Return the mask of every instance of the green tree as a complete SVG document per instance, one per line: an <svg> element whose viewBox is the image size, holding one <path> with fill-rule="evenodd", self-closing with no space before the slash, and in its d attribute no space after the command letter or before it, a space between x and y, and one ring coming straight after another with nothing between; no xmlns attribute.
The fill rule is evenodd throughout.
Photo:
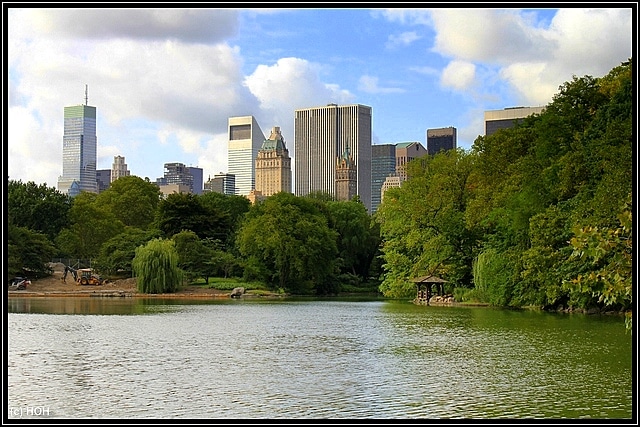
<svg viewBox="0 0 640 427"><path fill-rule="evenodd" d="M124 226L110 210L103 208L97 201L97 194L86 192L82 192L74 198L70 214L71 225L61 231L56 239L56 243L63 253L69 256L88 259L98 257L103 244L124 231Z"/></svg>
<svg viewBox="0 0 640 427"><path fill-rule="evenodd" d="M96 268L108 275L132 275L132 261L135 256L135 251L137 247L145 244L152 239L160 237L160 232L156 230L151 230L147 231L134 227L127 226L123 232L107 240L100 248L100 254L95 262Z"/></svg>
<svg viewBox="0 0 640 427"><path fill-rule="evenodd" d="M209 249L193 231L188 230L184 230L179 233L174 234L172 238L175 243L175 247L179 257L178 266L184 273L187 280L192 281L199 277L207 277L209 273L208 266L211 260L211 252Z"/></svg>
<svg viewBox="0 0 640 427"><path fill-rule="evenodd" d="M118 178L110 184L109 188L99 194L96 200L96 203L108 210L126 226L131 226L145 230L151 225L155 217L156 211L161 198L161 193L159 188L156 184L146 181L139 177L131 175Z"/></svg>
<svg viewBox="0 0 640 427"><path fill-rule="evenodd" d="M50 240L42 233L33 231L25 227L18 227L8 224L8 243L7 269L9 277L17 275L25 275L31 279L35 279L39 277L44 277L51 274L48 265L55 253L56 249Z"/></svg>
<svg viewBox="0 0 640 427"><path fill-rule="evenodd" d="M50 241L54 241L57 235L64 227L68 226L72 199L59 191L44 184L38 185L31 181L25 183L21 181L9 180L7 190L7 217L8 223L18 227L24 227L36 232L43 233Z"/></svg>
<svg viewBox="0 0 640 427"><path fill-rule="evenodd" d="M134 274L137 279L137 288L139 292L152 294L167 293L172 293L179 289L182 281L182 273L178 266L178 254L175 248L174 240L158 238L150 241L145 245L137 248L135 252L135 256L132 262L132 266Z"/></svg>
<svg viewBox="0 0 640 427"><path fill-rule="evenodd" d="M230 217L228 213L209 203L203 203L199 195L188 193L174 193L169 195L159 203L157 214L155 221L156 226L164 233L165 237L169 238L183 230L190 230L197 234L200 239L211 238L224 241L227 236L230 225Z"/></svg>
<svg viewBox="0 0 640 427"><path fill-rule="evenodd" d="M633 262L633 241L632 202L630 194L618 216L619 223L618 227L607 227L587 226L575 229L575 235L571 240L571 245L574 249L571 257L582 259L587 262L588 270L562 283L570 292L590 295L606 306L617 307L627 309L631 306L633 298L632 270Z"/></svg>
<svg viewBox="0 0 640 427"><path fill-rule="evenodd" d="M329 228L327 219L313 202L306 198L283 192L271 196L261 203L252 206L238 234L238 247L242 256L246 259L245 272L247 278L259 279L275 289L280 288L293 294L329 294L337 292L334 276L335 259L337 254L336 233Z"/></svg>

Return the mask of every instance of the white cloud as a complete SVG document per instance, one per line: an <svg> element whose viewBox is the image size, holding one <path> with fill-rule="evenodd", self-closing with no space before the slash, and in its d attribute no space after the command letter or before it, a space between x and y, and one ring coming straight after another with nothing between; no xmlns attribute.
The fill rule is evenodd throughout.
<svg viewBox="0 0 640 427"><path fill-rule="evenodd" d="M389 35L387 43L386 41L385 48L392 49L398 46L407 46L417 40L421 38L414 30L410 32L404 32L399 35Z"/></svg>
<svg viewBox="0 0 640 427"><path fill-rule="evenodd" d="M460 91L468 90L471 86L475 85L476 68L475 65L469 62L461 61L451 61L442 72L441 81L442 86Z"/></svg>
<svg viewBox="0 0 640 427"><path fill-rule="evenodd" d="M381 93L402 93L406 90L399 88L390 88L380 87L378 84L379 79L376 77L365 75L360 77L358 85L358 89L366 93L370 93L374 94Z"/></svg>

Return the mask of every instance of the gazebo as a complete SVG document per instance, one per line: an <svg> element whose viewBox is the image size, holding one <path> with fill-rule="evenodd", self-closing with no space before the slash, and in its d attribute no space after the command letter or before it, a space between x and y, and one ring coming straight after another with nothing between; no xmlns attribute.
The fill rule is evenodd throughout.
<svg viewBox="0 0 640 427"><path fill-rule="evenodd" d="M428 275L415 278L410 281L416 283L417 289L417 295L414 303L420 304L429 305L429 301L434 294L433 291L433 286L436 285L436 291L437 295L444 295L444 284L449 282L434 275Z"/></svg>

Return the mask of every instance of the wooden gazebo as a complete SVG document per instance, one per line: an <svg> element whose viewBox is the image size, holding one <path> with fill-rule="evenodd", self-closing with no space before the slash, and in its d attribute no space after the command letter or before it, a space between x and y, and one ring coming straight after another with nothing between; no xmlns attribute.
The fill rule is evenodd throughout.
<svg viewBox="0 0 640 427"><path fill-rule="evenodd" d="M418 277L411 280L412 282L416 283L417 289L417 294L414 302L417 304L429 305L429 301L433 295L444 295L444 284L449 282L434 275L429 275L427 276ZM433 289L434 285L436 289L435 294Z"/></svg>

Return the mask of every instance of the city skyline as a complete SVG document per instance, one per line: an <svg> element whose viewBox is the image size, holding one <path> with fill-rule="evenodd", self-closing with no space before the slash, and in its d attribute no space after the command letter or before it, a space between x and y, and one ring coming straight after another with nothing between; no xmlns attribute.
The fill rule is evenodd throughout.
<svg viewBox="0 0 640 427"><path fill-rule="evenodd" d="M580 75L602 76L632 56L632 8L588 9L225 9L41 9L24 7L2 8L7 21L7 117L8 178L56 187L62 173L63 108L85 103L85 85L88 85L88 105L97 107L97 169L110 169L114 156L125 156L131 174L152 180L162 176L164 163L177 162L203 169L205 178L229 171L227 118L252 115L264 130L279 126L286 141L294 142L294 110L331 104L363 104L372 108L372 144L418 141L425 145L425 131L430 128L456 127L459 148L469 149L477 136L484 134L484 111L519 106L542 106L551 101L560 85ZM296 151L291 147L292 164Z"/></svg>

